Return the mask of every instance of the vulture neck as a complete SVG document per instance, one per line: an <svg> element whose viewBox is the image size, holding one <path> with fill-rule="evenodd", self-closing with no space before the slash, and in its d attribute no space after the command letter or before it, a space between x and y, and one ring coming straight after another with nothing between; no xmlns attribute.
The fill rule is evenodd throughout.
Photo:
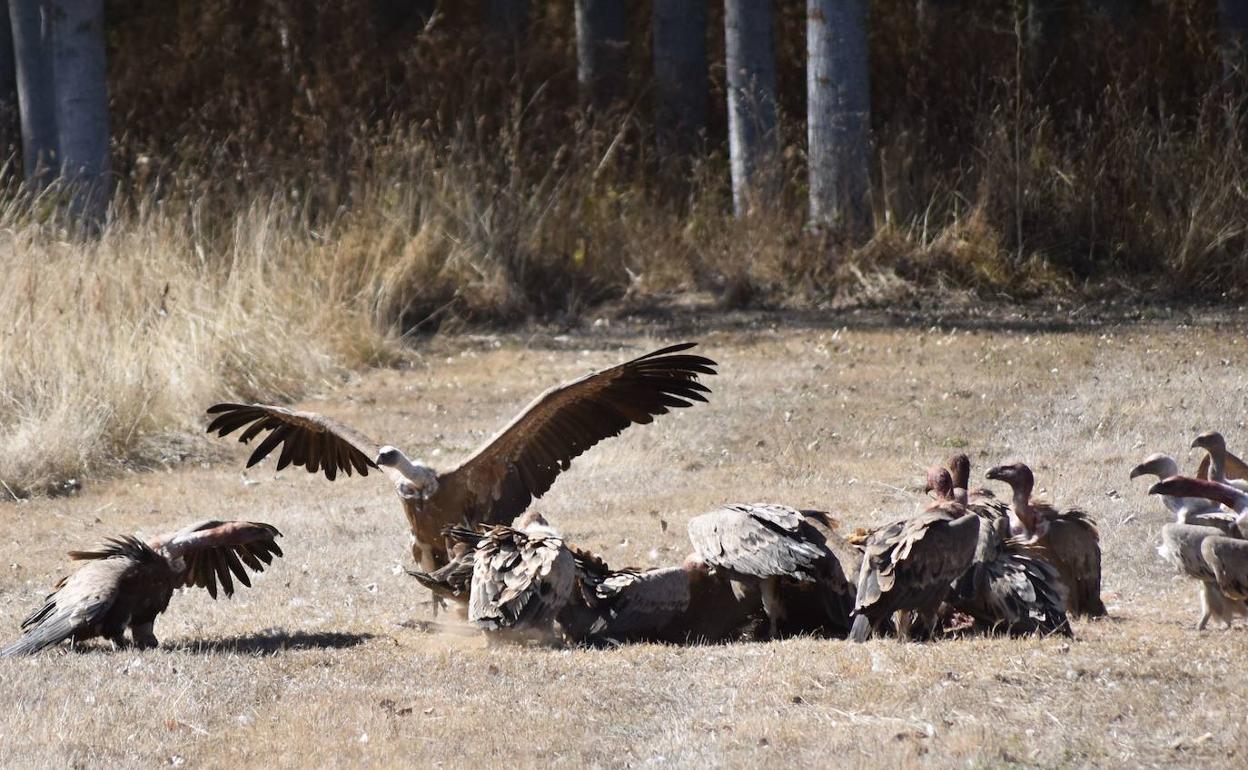
<svg viewBox="0 0 1248 770"><path fill-rule="evenodd" d="M1035 534L1036 526L1035 516L1030 504L1032 485L1021 481L1013 490L1012 518L1016 520L1015 526L1024 534L1030 536Z"/></svg>

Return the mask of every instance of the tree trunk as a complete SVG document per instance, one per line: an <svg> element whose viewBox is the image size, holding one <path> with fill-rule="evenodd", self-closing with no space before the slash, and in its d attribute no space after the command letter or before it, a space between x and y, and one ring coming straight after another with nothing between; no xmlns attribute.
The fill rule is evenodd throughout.
<svg viewBox="0 0 1248 770"><path fill-rule="evenodd" d="M486 25L489 32L496 39L509 42L517 42L525 35L528 26L529 12L529 0L486 0Z"/></svg>
<svg viewBox="0 0 1248 770"><path fill-rule="evenodd" d="M608 108L621 94L627 54L627 22L623 0L576 0L575 12L578 66L578 80L584 105L597 110Z"/></svg>
<svg viewBox="0 0 1248 770"><path fill-rule="evenodd" d="M870 113L868 45L868 0L807 0L807 108L810 217L813 224L829 227L856 239L868 233L872 222L870 199Z"/></svg>
<svg viewBox="0 0 1248 770"><path fill-rule="evenodd" d="M769 0L725 0L725 25L730 157L734 210L737 216L742 216L755 206L769 200L776 186L775 163L777 159L777 124L775 94L775 63L772 40L771 8Z"/></svg>
<svg viewBox="0 0 1248 770"><path fill-rule="evenodd" d="M655 115L656 141L661 157L688 156L699 144L706 130L708 107L708 77L706 43L706 0L652 0L652 49L655 85Z"/></svg>
<svg viewBox="0 0 1248 770"><path fill-rule="evenodd" d="M54 176L58 162L55 95L52 65L52 28L42 3L38 0L10 0L8 10L11 24L18 95L24 179L36 192L46 186Z"/></svg>
<svg viewBox="0 0 1248 770"><path fill-rule="evenodd" d="M12 30L9 14L8 0L0 0L0 167L4 167L6 178L12 169L11 161L20 150L20 134L17 129L19 112Z"/></svg>
<svg viewBox="0 0 1248 770"><path fill-rule="evenodd" d="M104 0L50 0L56 99L56 116L61 173L69 191L68 210L72 221L88 231L96 231L103 225L111 193L108 111L104 31Z"/></svg>
<svg viewBox="0 0 1248 770"><path fill-rule="evenodd" d="M1222 41L1222 56L1226 81L1234 87L1243 89L1248 83L1248 0L1218 0L1218 7Z"/></svg>

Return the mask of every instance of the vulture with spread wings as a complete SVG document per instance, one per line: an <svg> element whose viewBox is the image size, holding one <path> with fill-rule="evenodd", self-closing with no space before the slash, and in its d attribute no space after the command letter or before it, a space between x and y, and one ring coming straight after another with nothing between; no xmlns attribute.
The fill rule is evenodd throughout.
<svg viewBox="0 0 1248 770"><path fill-rule="evenodd" d="M339 473L367 475L370 469L379 468L394 482L413 534L412 551L417 564L428 573L446 565L448 556L441 532L448 525L507 524L525 511L533 499L541 497L573 459L604 439L617 435L632 424L646 424L667 411L705 401L710 388L698 381L700 375L715 375L715 361L685 352L697 344L683 342L549 389L538 397L499 433L456 467L440 472L412 460L393 446L380 446L354 431L320 415L267 405L217 404L207 410L214 417L206 430L224 437L242 428L239 440L246 444L266 433L247 462L250 468L280 447L277 470L293 464L333 480Z"/></svg>
<svg viewBox="0 0 1248 770"><path fill-rule="evenodd" d="M205 521L145 542L131 535L111 538L94 550L69 552L71 560L85 562L75 571L61 580L40 608L22 621L23 636L0 651L0 657L31 654L70 638L76 642L103 636L120 649L132 643L139 648L156 647L158 642L153 632L155 618L166 609L175 588L195 586L204 588L216 599L218 584L227 597L233 595L235 578L246 587L251 585L247 569L261 573L282 551L274 539L281 534L267 523ZM124 637L128 627L132 639Z"/></svg>

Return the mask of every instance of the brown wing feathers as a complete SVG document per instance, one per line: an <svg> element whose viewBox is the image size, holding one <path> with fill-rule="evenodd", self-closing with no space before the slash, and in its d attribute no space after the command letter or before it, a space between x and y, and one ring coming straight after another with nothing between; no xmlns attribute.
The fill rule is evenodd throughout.
<svg viewBox="0 0 1248 770"><path fill-rule="evenodd" d="M543 393L506 427L456 469L442 475L441 484L449 490L463 484L478 521L507 522L523 511L532 499L543 495L572 460L604 439L618 435L632 424L649 424L656 416L706 400L709 388L697 380L699 375L714 375L716 363L706 357L681 353L697 343L685 343L664 348L620 365L596 372Z"/></svg>
<svg viewBox="0 0 1248 770"><path fill-rule="evenodd" d="M204 523L189 531L161 539L172 553L182 555L186 565L183 585L205 588L213 598L217 597L218 582L226 596L232 596L235 590L233 578L246 587L252 586L246 569L262 573L275 556L280 557L284 554L274 539L282 534L272 525L252 522L214 522Z"/></svg>
<svg viewBox="0 0 1248 770"><path fill-rule="evenodd" d="M246 445L263 432L271 431L256 448L248 459L247 468L260 462L278 447L282 447L276 468L280 470L290 465L302 466L312 473L322 471L329 480L335 479L338 473L367 475L369 468L375 468L376 446L345 427L314 413L299 412L275 406L220 403L209 408L207 413L215 415L206 431L224 437L246 426L238 440Z"/></svg>

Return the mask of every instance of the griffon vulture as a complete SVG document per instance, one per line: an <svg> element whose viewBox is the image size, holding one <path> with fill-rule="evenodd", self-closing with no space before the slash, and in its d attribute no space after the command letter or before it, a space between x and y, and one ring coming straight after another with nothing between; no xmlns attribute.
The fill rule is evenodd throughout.
<svg viewBox="0 0 1248 770"><path fill-rule="evenodd" d="M1166 494L1159 494L1166 508L1175 515L1176 523L1199 526L1214 527L1225 531L1233 525L1234 517L1224 512L1219 504L1203 498L1195 497L1184 497ZM1143 476L1156 476L1159 481L1180 475L1179 467L1176 461L1168 455L1157 453L1151 455L1131 470L1129 478L1133 479ZM1208 454L1205 459L1207 465Z"/></svg>
<svg viewBox="0 0 1248 770"><path fill-rule="evenodd" d="M819 512L801 512L783 505L767 504L733 504L693 518L688 526L690 540L699 561L728 578L738 599L744 599L757 590L768 621L769 637L777 637L793 603L809 605L812 599L823 605L813 613L844 629L848 626L845 608L852 589L827 542L831 529L827 515Z"/></svg>
<svg viewBox="0 0 1248 770"><path fill-rule="evenodd" d="M232 576L245 586L250 586L247 568L260 573L282 551L275 541L280 532L266 523L205 521L146 542L132 536L113 537L94 550L69 552L70 559L85 563L58 583L43 605L21 623L25 635L0 651L0 657L34 653L67 639L77 642L103 636L121 650L129 645L124 633L129 627L132 643L139 648L155 647L159 643L153 632L154 619L166 609L175 588L190 586L203 587L216 599L218 582L227 597L235 592Z"/></svg>
<svg viewBox="0 0 1248 770"><path fill-rule="evenodd" d="M898 612L904 613L905 621L900 629L902 635L928 639L934 633L941 604L949 593L952 583L970 568L977 547L980 518L952 499L934 501L923 512L876 529L865 539L863 560L858 581L853 622L849 638L855 642L865 642L875 629ZM935 468L929 474L929 487L952 491L952 481L946 468ZM918 628L914 629L909 617L917 616Z"/></svg>
<svg viewBox="0 0 1248 770"><path fill-rule="evenodd" d="M709 388L697 380L700 375L715 375L715 361L685 352L697 343L683 343L662 349L545 391L497 434L459 465L440 472L411 459L394 446L380 446L349 428L320 415L268 405L217 404L207 409L214 417L206 429L223 437L243 428L238 440L247 443L267 432L246 463L251 467L279 448L278 471L288 465L304 466L311 473L321 472L331 481L340 473L367 475L371 468L380 468L393 481L411 527L413 557L422 570L429 573L447 564L448 558L441 532L447 526L509 523L525 511L533 498L540 498L572 460L605 438L616 436L632 424L649 424L656 415L704 401Z"/></svg>
<svg viewBox="0 0 1248 770"><path fill-rule="evenodd" d="M1011 486L1013 497L1010 513L1012 533L1044 549L1047 559L1057 570L1068 591L1066 612L1075 616L1099 617L1108 614L1100 596L1101 576L1101 553L1096 522L1086 513L1077 509L1059 511L1047 503L1031 499L1035 477L1027 465L1019 463L990 468L986 478L1005 482Z"/></svg>
<svg viewBox="0 0 1248 770"><path fill-rule="evenodd" d="M1203 448L1208 453L1199 465L1197 474L1198 478L1229 484L1243 491L1248 491L1248 464L1227 450L1224 437L1218 432L1211 431L1199 435L1193 442L1190 448Z"/></svg>

